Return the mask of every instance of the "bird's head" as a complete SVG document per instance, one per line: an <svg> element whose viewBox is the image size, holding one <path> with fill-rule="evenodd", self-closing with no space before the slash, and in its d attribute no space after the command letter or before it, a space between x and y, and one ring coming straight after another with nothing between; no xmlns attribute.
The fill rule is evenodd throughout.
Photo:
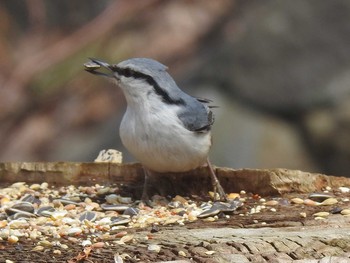
<svg viewBox="0 0 350 263"><path fill-rule="evenodd" d="M181 95L182 91L178 88L175 82L170 75L166 72L167 68L166 66L152 59L144 58L134 58L123 61L117 64L109 64L100 60L90 58L90 61L84 64L86 72L110 78L114 80L117 85L121 87L127 99L128 103L138 102L141 100L152 100L161 101L167 104L176 104L181 103Z"/></svg>

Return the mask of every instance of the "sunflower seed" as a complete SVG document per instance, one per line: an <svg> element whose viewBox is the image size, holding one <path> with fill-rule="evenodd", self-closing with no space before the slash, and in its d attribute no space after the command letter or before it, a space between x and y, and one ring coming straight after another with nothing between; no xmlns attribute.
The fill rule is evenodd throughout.
<svg viewBox="0 0 350 263"><path fill-rule="evenodd" d="M124 211L129 208L129 206L120 204L102 204L101 207L103 210L108 211Z"/></svg>
<svg viewBox="0 0 350 263"><path fill-rule="evenodd" d="M127 215L132 217L133 216L137 215L139 213L139 209L137 208L130 207L126 209L123 213L123 215Z"/></svg>
<svg viewBox="0 0 350 263"><path fill-rule="evenodd" d="M49 217L57 210L51 206L42 206L44 207L40 207L36 212L37 215L42 216Z"/></svg>
<svg viewBox="0 0 350 263"><path fill-rule="evenodd" d="M127 224L131 221L130 217L124 216L117 216L115 217L111 217L111 221L110 225L113 226L119 225L123 225Z"/></svg>
<svg viewBox="0 0 350 263"><path fill-rule="evenodd" d="M82 213L79 218L79 219L81 222L85 220L93 222L94 221L95 221L97 216L96 213L89 211L85 211L87 212Z"/></svg>

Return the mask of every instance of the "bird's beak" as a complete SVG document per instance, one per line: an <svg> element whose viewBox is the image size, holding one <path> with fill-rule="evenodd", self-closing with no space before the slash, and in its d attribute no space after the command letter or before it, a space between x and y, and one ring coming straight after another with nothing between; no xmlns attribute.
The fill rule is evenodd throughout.
<svg viewBox="0 0 350 263"><path fill-rule="evenodd" d="M113 76L115 75L111 74L113 66L107 63L96 59L90 58L89 59L91 60L84 64L84 66L86 71L93 74L107 77L111 78L115 77ZM102 69L104 68L107 69L109 73L110 74L98 71L96 70Z"/></svg>

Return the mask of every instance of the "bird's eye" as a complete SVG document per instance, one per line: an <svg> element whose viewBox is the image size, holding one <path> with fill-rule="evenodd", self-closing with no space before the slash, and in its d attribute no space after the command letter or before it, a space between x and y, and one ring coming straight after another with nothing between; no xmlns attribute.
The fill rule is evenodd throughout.
<svg viewBox="0 0 350 263"><path fill-rule="evenodd" d="M126 68L123 70L123 75L126 77L131 77L132 75L132 71L130 69Z"/></svg>
<svg viewBox="0 0 350 263"><path fill-rule="evenodd" d="M114 70L113 71L117 72L120 75L128 78L133 76L134 75L134 71L129 68L122 68L116 67L112 69Z"/></svg>

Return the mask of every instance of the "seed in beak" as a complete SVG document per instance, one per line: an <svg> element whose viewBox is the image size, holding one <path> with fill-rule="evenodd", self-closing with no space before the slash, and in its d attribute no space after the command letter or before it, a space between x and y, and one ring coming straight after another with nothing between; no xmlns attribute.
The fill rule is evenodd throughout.
<svg viewBox="0 0 350 263"><path fill-rule="evenodd" d="M98 64L92 61L90 61L86 63L85 62L84 66L87 71L93 71L102 67Z"/></svg>

